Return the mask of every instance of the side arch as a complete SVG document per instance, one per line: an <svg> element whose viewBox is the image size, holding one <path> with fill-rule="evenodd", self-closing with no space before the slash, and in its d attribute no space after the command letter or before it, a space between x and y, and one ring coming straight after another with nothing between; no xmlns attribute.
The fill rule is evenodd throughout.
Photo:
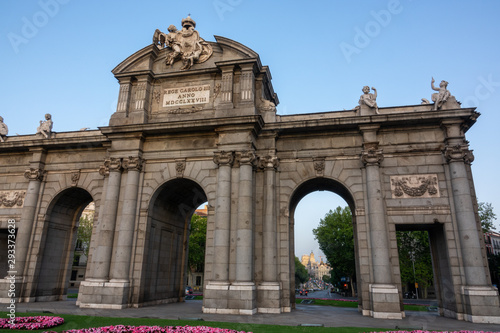
<svg viewBox="0 0 500 333"><path fill-rule="evenodd" d="M36 234L41 234L37 264L35 272L34 287L31 292L36 301L48 301L61 300L67 291L70 276L77 233L79 219L85 207L94 200L91 194L87 191L78 187L63 189L50 201L45 214L45 218L41 226L41 230L35 230Z"/></svg>

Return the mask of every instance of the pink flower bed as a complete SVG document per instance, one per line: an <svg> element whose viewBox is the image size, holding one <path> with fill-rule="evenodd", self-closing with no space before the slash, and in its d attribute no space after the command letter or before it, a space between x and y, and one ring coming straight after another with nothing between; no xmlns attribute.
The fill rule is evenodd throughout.
<svg viewBox="0 0 500 333"><path fill-rule="evenodd" d="M12 329L35 330L49 328L59 325L64 323L64 319L60 317L42 316L37 316L33 317L17 317L13 319L5 318L0 318L0 329Z"/></svg>
<svg viewBox="0 0 500 333"><path fill-rule="evenodd" d="M163 327L157 326L132 326L116 325L114 326L110 326L95 328L91 328L76 330L68 330L63 333L246 333L246 332L227 329L215 328L203 326L167 326Z"/></svg>

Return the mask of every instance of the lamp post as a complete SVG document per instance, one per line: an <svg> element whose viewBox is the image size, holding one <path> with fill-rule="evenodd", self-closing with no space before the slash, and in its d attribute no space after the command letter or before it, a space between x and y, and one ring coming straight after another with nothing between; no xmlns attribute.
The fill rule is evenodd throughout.
<svg viewBox="0 0 500 333"><path fill-rule="evenodd" d="M414 284L416 291L416 299L418 299L418 286L416 282L415 264L415 253L416 252L412 251L410 253L410 258L412 262L413 270L414 280Z"/></svg>

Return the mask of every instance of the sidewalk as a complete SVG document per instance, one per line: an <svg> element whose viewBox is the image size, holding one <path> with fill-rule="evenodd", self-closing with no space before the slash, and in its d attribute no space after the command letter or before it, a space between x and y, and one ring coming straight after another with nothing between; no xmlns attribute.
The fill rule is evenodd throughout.
<svg viewBox="0 0 500 333"><path fill-rule="evenodd" d="M297 304L297 308L290 313L277 314L257 314L253 316L210 314L202 314L202 300L189 300L182 303L175 303L137 308L129 308L120 310L102 309L82 309L76 306L76 300L55 302L17 303L17 315L21 317L23 312L49 312L55 314L69 314L93 316L116 317L177 319L195 319L199 318L205 321L249 323L295 326L302 324L321 324L327 327L357 327L399 329L404 330L415 330L419 329L428 330L452 331L467 330L500 332L500 325L492 324L477 324L441 317L434 312L417 312L407 311L404 320L392 320L376 319L361 315L356 308L346 308L310 305L301 305Z"/></svg>

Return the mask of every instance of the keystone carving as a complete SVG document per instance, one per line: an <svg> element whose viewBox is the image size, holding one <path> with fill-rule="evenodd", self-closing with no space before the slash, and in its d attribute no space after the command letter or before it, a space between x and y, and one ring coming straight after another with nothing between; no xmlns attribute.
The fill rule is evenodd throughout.
<svg viewBox="0 0 500 333"><path fill-rule="evenodd" d="M176 159L175 164L176 162L175 167L177 175L178 178L182 178L186 167L186 162L183 158L182 160L177 160Z"/></svg>
<svg viewBox="0 0 500 333"><path fill-rule="evenodd" d="M317 176L323 176L325 168L325 158L321 157L319 158L314 158L313 161L314 168Z"/></svg>
<svg viewBox="0 0 500 333"><path fill-rule="evenodd" d="M31 181L33 180L42 181L46 172L42 169L38 168L31 168L27 170L26 170L24 174L25 178L26 178Z"/></svg>
<svg viewBox="0 0 500 333"><path fill-rule="evenodd" d="M22 208L24 203L24 198L26 194L26 191L1 191L0 194L0 207L4 206L9 208L12 207L17 206L18 208Z"/></svg>
<svg viewBox="0 0 500 333"><path fill-rule="evenodd" d="M221 151L219 152L215 152L214 155L214 163L218 165L220 167L221 165L225 165L232 166L232 165L234 161L234 154L233 152Z"/></svg>
<svg viewBox="0 0 500 333"><path fill-rule="evenodd" d="M141 171L143 166L144 161L141 157L137 157L129 156L128 158L124 158L123 161L123 168L129 170Z"/></svg>
<svg viewBox="0 0 500 333"><path fill-rule="evenodd" d="M439 197L438 182L437 175L433 174L431 175L418 175L396 176L391 176L391 187L393 198L400 198L423 197Z"/></svg>
<svg viewBox="0 0 500 333"><path fill-rule="evenodd" d="M467 164L469 164L473 162L474 158L472 151L468 149L468 145L464 144L460 145L448 146L444 149L443 153L448 163L453 162L463 162Z"/></svg>
<svg viewBox="0 0 500 333"><path fill-rule="evenodd" d="M99 172L102 176L109 176L110 171L121 171L122 166L122 162L120 158L112 158L114 157L105 159L104 164L100 167Z"/></svg>
<svg viewBox="0 0 500 333"><path fill-rule="evenodd" d="M81 171L79 170L75 170L71 172L71 180L72 184L70 184L74 187L77 186L78 182L80 178L80 175Z"/></svg>

